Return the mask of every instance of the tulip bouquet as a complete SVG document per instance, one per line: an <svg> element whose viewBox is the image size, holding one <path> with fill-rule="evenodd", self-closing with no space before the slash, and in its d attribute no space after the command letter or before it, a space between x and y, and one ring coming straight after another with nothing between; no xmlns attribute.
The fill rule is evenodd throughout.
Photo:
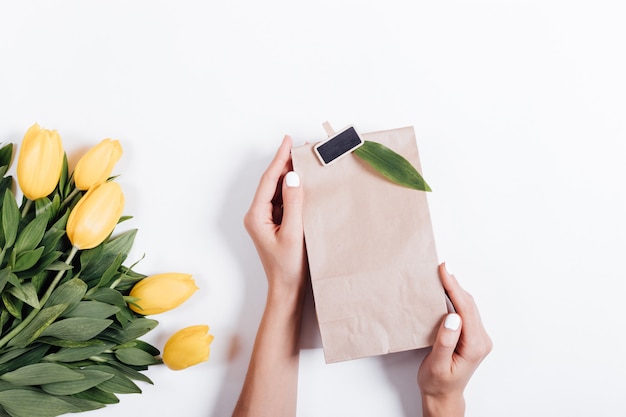
<svg viewBox="0 0 626 417"><path fill-rule="evenodd" d="M122 149L118 141L106 139L84 154L71 174L58 132L44 129L35 124L26 132L19 151L16 174L23 197L18 205L13 178L7 174L13 157L13 144L6 144L0 150L0 416L23 417L48 417L97 409L118 402L117 394L142 392L135 381L152 382L144 373L150 366L163 363L175 371L208 360L211 337L207 325L191 326L176 333L164 345L162 358L159 349L140 338L155 328L159 322L147 317L175 308L189 298L197 289L191 275L176 273L159 274L148 277L124 265L137 231L133 229L113 236L116 224L129 218L123 216L124 198L120 185L110 178L113 167L122 155Z"/></svg>

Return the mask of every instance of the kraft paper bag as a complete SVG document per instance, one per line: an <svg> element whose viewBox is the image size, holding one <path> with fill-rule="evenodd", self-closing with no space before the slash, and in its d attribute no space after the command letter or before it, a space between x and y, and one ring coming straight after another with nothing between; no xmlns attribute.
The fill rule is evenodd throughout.
<svg viewBox="0 0 626 417"><path fill-rule="evenodd" d="M432 346L438 326L447 311L445 294L437 273L438 261L426 193L402 187L389 181L352 153L328 166L323 166L314 153L312 144L292 148L293 169L301 176L304 190L304 230L314 299L326 363L330 363ZM403 156L421 173L415 134L412 126L398 129L361 134L364 140L381 143Z"/></svg>

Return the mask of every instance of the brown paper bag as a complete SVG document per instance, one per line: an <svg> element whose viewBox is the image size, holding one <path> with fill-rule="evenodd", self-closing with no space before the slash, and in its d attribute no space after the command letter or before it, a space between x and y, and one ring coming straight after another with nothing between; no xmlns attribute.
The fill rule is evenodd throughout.
<svg viewBox="0 0 626 417"><path fill-rule="evenodd" d="M398 186L383 177L352 153L331 165L324 167L313 152L313 143L291 149L294 169L301 176L304 189L304 229L315 305L326 362L329 363L431 346L440 321L447 312L445 297L437 272L438 262L426 193ZM398 129L362 134L362 139L382 143L406 158L421 172L415 136L412 126Z"/></svg>

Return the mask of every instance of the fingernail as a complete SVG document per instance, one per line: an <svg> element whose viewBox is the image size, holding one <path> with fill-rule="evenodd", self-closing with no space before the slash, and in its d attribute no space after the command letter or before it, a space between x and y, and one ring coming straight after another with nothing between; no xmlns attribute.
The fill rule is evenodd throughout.
<svg viewBox="0 0 626 417"><path fill-rule="evenodd" d="M300 179L297 173L293 171L291 171L286 174L285 179L287 187L294 188L299 187L300 185Z"/></svg>
<svg viewBox="0 0 626 417"><path fill-rule="evenodd" d="M461 323L461 317L457 314L453 313L447 315L444 321L444 327L447 329L455 331L458 329Z"/></svg>
<svg viewBox="0 0 626 417"><path fill-rule="evenodd" d="M448 268L448 263L446 262L444 262L444 267L448 275L453 275Z"/></svg>

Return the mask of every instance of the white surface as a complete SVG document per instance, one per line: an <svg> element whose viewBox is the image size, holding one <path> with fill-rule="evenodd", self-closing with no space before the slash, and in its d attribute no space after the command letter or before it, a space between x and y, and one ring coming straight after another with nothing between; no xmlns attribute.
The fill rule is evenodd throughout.
<svg viewBox="0 0 626 417"><path fill-rule="evenodd" d="M33 122L59 131L71 157L107 136L120 139L126 152L116 170L127 195L127 213L136 216L127 226L140 228L132 257L146 256L137 269L148 274L172 270L193 273L202 290L179 309L158 317L162 324L149 337L158 344L178 327L207 322L215 336L211 362L184 371L150 370L155 386L145 386L143 395L124 395L120 404L84 415L228 416L240 389L264 299L265 282L262 270L241 222L259 177L286 132L298 143L322 139L324 119L339 127L353 122L362 132L415 125L425 175L434 191L429 197L439 254L477 301L496 348L479 369L467 389L468 416L626 416L624 318L626 227L626 144L626 57L624 50L626 8L621 1L349 1L268 1L41 1L3 2L0 6L0 141L18 141ZM319 348L302 351L298 416L416 416L419 400L414 378L423 351L325 366ZM307 346L315 345L315 327L307 320Z"/></svg>

